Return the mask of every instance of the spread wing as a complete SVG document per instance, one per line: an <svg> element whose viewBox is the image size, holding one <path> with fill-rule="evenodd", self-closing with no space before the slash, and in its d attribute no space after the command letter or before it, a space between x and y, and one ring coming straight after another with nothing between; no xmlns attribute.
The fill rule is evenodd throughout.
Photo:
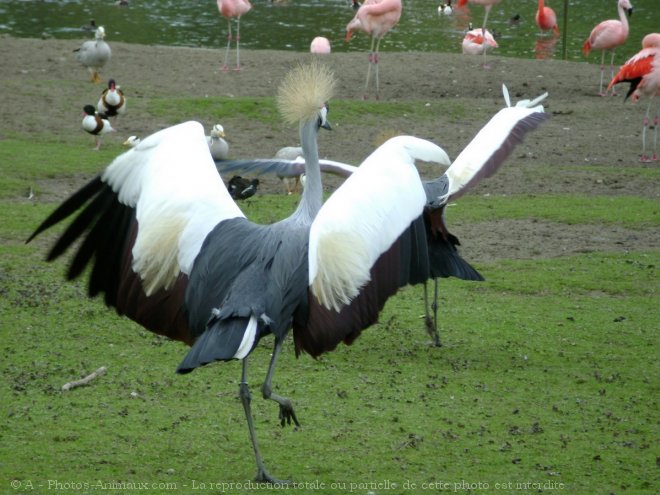
<svg viewBox="0 0 660 495"><path fill-rule="evenodd" d="M73 220L51 249L47 259L52 260L60 256L79 240L67 275L70 280L77 277L91 264L89 292L91 297L103 293L107 304L154 332L189 342L193 340L183 314L183 297L193 262L209 232L222 220L244 216L229 195L209 154L202 126L195 122L187 122L153 134L136 146L118 157L99 175L65 201L31 235L28 242L48 228L74 215Z"/></svg>
<svg viewBox="0 0 660 495"><path fill-rule="evenodd" d="M220 173L226 173L238 171L260 175L263 174L276 174L277 177L284 178L299 176L305 172L305 159L301 156L290 160L277 158L267 159L250 159L238 160L216 161L216 165ZM319 164L322 172L336 175L346 177L350 176L358 167L336 161L324 159L320 159Z"/></svg>

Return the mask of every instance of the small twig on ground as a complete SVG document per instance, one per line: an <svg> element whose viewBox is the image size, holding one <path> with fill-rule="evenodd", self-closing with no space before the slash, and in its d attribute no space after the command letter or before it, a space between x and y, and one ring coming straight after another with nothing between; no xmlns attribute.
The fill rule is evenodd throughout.
<svg viewBox="0 0 660 495"><path fill-rule="evenodd" d="M73 389L73 388L86 385L97 377L101 376L106 373L107 369L104 365L92 373L82 379L66 383L62 386L62 390L65 391Z"/></svg>

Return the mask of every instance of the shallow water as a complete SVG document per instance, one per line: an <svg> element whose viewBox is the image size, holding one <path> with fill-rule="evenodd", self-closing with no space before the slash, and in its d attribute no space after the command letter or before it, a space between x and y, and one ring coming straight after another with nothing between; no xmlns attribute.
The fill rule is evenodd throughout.
<svg viewBox="0 0 660 495"><path fill-rule="evenodd" d="M227 23L212 0L130 0L128 7L119 7L111 0L3 0L0 4L0 33L20 37L84 38L93 36L80 28L93 20L106 27L107 41L180 46L224 47L226 43ZM331 40L334 51L362 51L368 49L369 39L360 32L348 43L344 43L345 27L354 14L348 0L283 0L272 2L265 0L253 0L253 9L241 18L241 46L247 48L307 51L314 36L324 36ZM562 37L540 35L534 20L536 1L504 0L492 9L487 25L495 31L500 47L491 53L499 55L526 58L566 58L572 60L584 60L580 50L583 42L597 22L617 17L616 0L568 0L568 26L565 47ZM455 10L452 16L439 16L436 10L441 1L427 0L405 0L401 22L387 35L381 46L381 51L419 51L460 52L463 33L471 21L478 27L483 19L484 9L478 5ZM620 63L640 49L641 40L646 33L660 31L660 0L633 0L634 13L630 20L630 37L619 51L615 62ZM564 0L545 0L555 10L563 34ZM593 62L599 61L600 55L595 53L588 58ZM520 22L512 21L518 15Z"/></svg>

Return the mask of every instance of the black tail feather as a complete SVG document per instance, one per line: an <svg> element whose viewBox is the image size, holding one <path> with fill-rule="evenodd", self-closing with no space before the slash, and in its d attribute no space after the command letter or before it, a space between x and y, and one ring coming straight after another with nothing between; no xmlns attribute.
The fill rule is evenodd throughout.
<svg viewBox="0 0 660 495"><path fill-rule="evenodd" d="M211 321L203 334L199 336L186 356L177 369L177 373L182 374L188 373L197 368L215 361L225 361L232 360L239 348L250 318L233 318L231 319L215 319Z"/></svg>

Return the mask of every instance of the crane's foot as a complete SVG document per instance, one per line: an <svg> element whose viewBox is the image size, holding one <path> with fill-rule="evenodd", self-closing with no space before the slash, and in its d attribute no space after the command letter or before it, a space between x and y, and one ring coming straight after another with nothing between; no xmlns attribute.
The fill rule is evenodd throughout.
<svg viewBox="0 0 660 495"><path fill-rule="evenodd" d="M302 426L298 420L290 400L286 398L281 398L278 418L282 427L286 425L291 425L292 420L296 428Z"/></svg>
<svg viewBox="0 0 660 495"><path fill-rule="evenodd" d="M652 157L649 156L645 154L642 154L640 157L639 161L643 163L649 163L653 161Z"/></svg>
<svg viewBox="0 0 660 495"><path fill-rule="evenodd" d="M242 67L238 65L233 69L233 71L238 72L240 72L242 69Z"/></svg>
<svg viewBox="0 0 660 495"><path fill-rule="evenodd" d="M223 64L221 67L221 70L224 72L228 72L230 70L227 64Z"/></svg>
<svg viewBox="0 0 660 495"><path fill-rule="evenodd" d="M254 481L261 483L267 483L279 486L286 486L291 484L291 480L281 480L270 475L265 469L259 468L256 476Z"/></svg>
<svg viewBox="0 0 660 495"><path fill-rule="evenodd" d="M654 153L651 158L651 161L657 161L658 159L658 155Z"/></svg>
<svg viewBox="0 0 660 495"><path fill-rule="evenodd" d="M432 319L429 315L424 316L425 323L425 327L428 333L432 340L432 347L442 347L442 344Z"/></svg>

